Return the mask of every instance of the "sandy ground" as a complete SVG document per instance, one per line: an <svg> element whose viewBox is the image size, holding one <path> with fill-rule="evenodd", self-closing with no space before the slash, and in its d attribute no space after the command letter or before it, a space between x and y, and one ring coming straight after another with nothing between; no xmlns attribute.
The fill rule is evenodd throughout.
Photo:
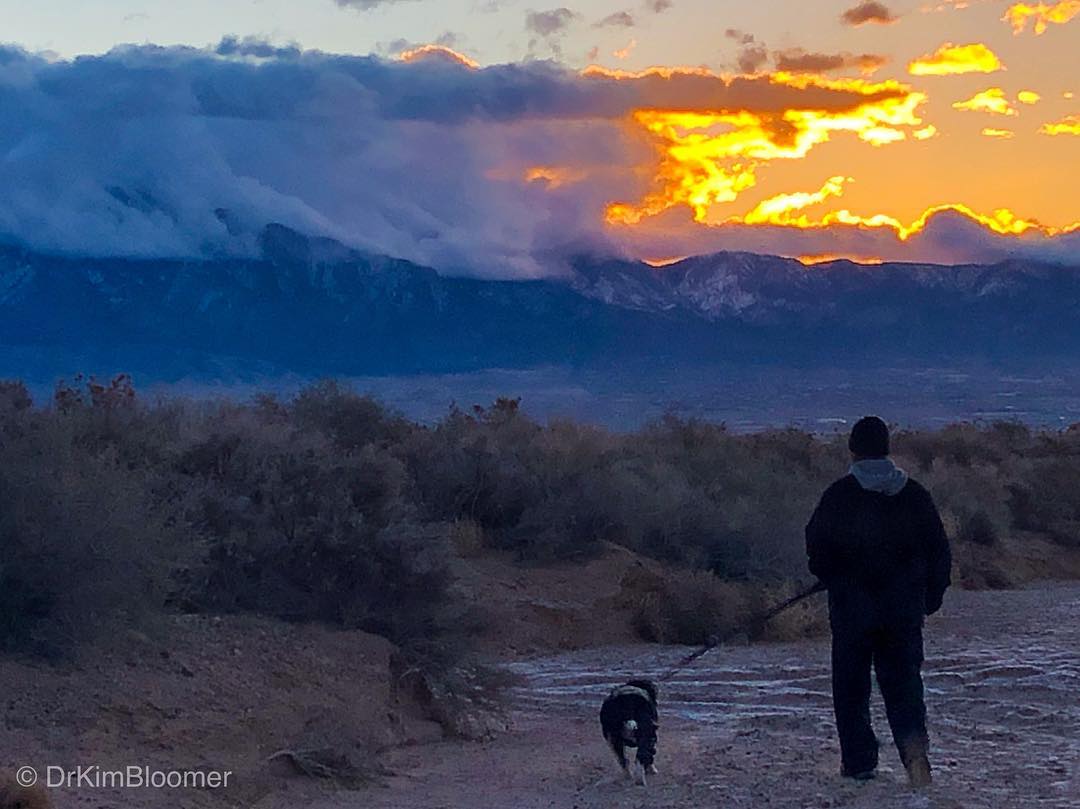
<svg viewBox="0 0 1080 809"><path fill-rule="evenodd" d="M101 641L59 664L0 656L0 769L12 774L25 765L35 768L43 784L49 780L48 767L117 770L131 766L149 767L156 771L185 770L232 772L228 790L117 789L79 784L49 790L56 809L214 809L261 806L263 800L287 797L289 806L305 806L308 794L323 795L326 789L316 780L298 777L286 761L267 759L279 750L307 750L329 744L361 765L370 761L365 752L402 743L424 743L443 738L439 728L393 698L390 673L391 643L363 632L338 632L315 626L299 626L248 616L173 616L161 626Z"/></svg>
<svg viewBox="0 0 1080 809"><path fill-rule="evenodd" d="M854 809L1080 807L1080 584L1047 585L1009 592L950 592L943 613L928 624L927 689L938 783L921 795L907 789L894 750L884 746L880 779L860 786L840 779L829 696L828 639L720 648L663 685L659 773L645 790L624 781L599 734L596 711L607 689L631 675L658 676L687 650L645 645L595 648L598 636L629 638L625 615L618 617L620 569L637 570L635 559L621 556L585 568L604 587L568 583L564 570L515 572L485 563L476 577L462 581L508 616L488 649L521 678L510 696L513 730L483 744L449 741L409 703L394 697L389 643L373 636L245 617L174 617L157 632L115 639L59 666L0 657L0 693L4 698L0 767L99 764L234 770L233 788L223 791L53 790L55 807L177 809L360 809L609 809L683 807L850 807ZM385 766L377 785L349 790L267 761L276 750L326 745L362 764ZM596 611L613 609L612 625L594 626ZM874 708L883 745L889 744L880 703ZM538 602L533 578L546 596Z"/></svg>
<svg viewBox="0 0 1080 809"><path fill-rule="evenodd" d="M326 809L363 806L367 809L626 809L630 807L849 807L853 809L1077 807L1080 798L1080 586L1053 585L1017 592L950 593L943 614L929 623L926 676L936 772L936 785L924 792L911 792L888 739L880 701L875 704L875 720L884 746L878 780L860 785L840 779L828 690L827 640L719 649L663 687L659 773L645 789L622 781L597 729L596 713L600 698L609 686L629 673L659 674L681 651L637 646L613 650L590 650L524 661L511 666L525 678L515 694L515 731L486 744L443 743L398 749L385 760L400 775L356 794L329 793L309 805Z"/></svg>

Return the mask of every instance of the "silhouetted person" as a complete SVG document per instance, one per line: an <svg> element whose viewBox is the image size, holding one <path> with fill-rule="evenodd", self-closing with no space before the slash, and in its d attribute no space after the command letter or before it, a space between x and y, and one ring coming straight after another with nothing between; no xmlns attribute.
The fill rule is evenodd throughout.
<svg viewBox="0 0 1080 809"><path fill-rule="evenodd" d="M868 416L855 424L848 441L853 460L849 474L827 488L805 531L810 571L828 587L832 645L832 679L834 704L844 775L861 780L873 777L878 763L878 743L870 721L871 665L876 672L893 737L913 786L924 786L931 782L922 677L924 616L937 612L950 581L951 553L940 518L929 492L890 461L889 432L883 420Z"/></svg>

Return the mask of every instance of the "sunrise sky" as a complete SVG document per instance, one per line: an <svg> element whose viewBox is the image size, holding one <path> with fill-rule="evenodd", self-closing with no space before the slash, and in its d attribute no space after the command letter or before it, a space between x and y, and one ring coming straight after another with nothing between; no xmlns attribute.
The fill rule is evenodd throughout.
<svg viewBox="0 0 1080 809"><path fill-rule="evenodd" d="M796 255L955 261L997 259L1019 250L1080 259L1080 0L1016 3L997 0L566 0L567 6L523 0L37 0L0 0L8 51L0 53L0 102L22 115L0 131L0 158L19 199L0 202L0 231L36 247L135 253L193 253L238 234L204 212L227 208L253 227L268 217L455 271L513 275L545 273L552 254L599 243L651 260L723 248Z"/></svg>

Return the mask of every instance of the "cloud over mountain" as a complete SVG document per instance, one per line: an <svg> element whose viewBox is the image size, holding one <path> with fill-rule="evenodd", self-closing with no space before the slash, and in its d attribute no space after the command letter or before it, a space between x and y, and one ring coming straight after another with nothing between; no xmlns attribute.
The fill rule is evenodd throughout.
<svg viewBox="0 0 1080 809"><path fill-rule="evenodd" d="M675 199L635 227L608 225L605 216L613 200L647 200L670 167L657 166L660 144L636 116L640 110L686 111L715 109L739 123L754 162L815 147L826 133L874 142L905 126L918 99L900 84L777 80L769 76L725 78L702 70L657 70L634 74L592 70L583 73L540 61L481 67L444 47L412 49L401 59L343 56L271 46L255 40L228 39L212 49L133 47L67 62L0 47L0 146L6 187L0 198L0 239L45 251L101 255L164 256L244 255L255 251L258 232L270 221L453 272L505 277L535 276L559 271L561 257L574 251L619 250L686 253L728 245L772 251L835 252L824 244L834 237L866 251L883 246L905 257L919 257L934 228L900 243L891 229L706 226L692 218L689 203ZM955 259L990 250L973 237L948 243ZM1022 242L976 229L990 243L1009 250ZM924 254L939 256L948 250L938 244Z"/></svg>

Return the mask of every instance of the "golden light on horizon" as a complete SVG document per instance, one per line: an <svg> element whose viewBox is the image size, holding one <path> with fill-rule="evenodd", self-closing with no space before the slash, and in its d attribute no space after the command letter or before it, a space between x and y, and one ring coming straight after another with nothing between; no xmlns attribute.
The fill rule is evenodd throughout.
<svg viewBox="0 0 1080 809"><path fill-rule="evenodd" d="M818 264L827 263L844 260L857 264L872 266L884 264L884 259L877 257L870 257L852 254L832 253L825 254L815 254L801 255L796 257L797 260L807 266L813 266Z"/></svg>
<svg viewBox="0 0 1080 809"><path fill-rule="evenodd" d="M677 256L662 258L644 258L640 260L649 266L657 269L673 265L692 257L688 255Z"/></svg>

